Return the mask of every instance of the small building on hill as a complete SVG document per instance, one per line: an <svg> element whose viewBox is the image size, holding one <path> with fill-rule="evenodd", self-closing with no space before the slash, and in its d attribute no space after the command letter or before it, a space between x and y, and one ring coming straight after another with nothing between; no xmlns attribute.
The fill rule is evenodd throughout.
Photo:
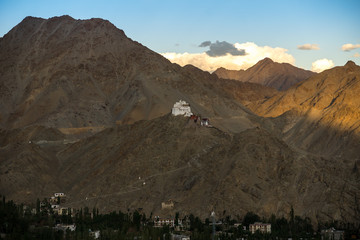
<svg viewBox="0 0 360 240"><path fill-rule="evenodd" d="M176 116L181 115L183 115L185 117L189 117L193 115L193 113L191 111L190 104L185 101L181 100L180 101L175 103L172 109L172 115Z"/></svg>
<svg viewBox="0 0 360 240"><path fill-rule="evenodd" d="M174 207L174 202L171 200L163 202L162 201L161 206L162 210L167 209L173 209Z"/></svg>
<svg viewBox="0 0 360 240"><path fill-rule="evenodd" d="M210 125L211 127L210 122L208 118L202 118L201 121L201 126L203 126L210 127Z"/></svg>

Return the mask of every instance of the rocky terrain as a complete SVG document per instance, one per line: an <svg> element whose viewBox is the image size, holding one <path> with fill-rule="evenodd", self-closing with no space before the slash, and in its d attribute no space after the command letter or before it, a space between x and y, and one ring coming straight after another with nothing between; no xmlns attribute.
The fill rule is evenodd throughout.
<svg viewBox="0 0 360 240"><path fill-rule="evenodd" d="M280 63L274 62L269 58L265 58L253 66L246 70L228 70L224 68L219 68L212 74L216 74L219 78L238 80L244 82L248 82L261 84L265 86L272 87L278 90L282 91L286 90L292 86L314 75L316 73L299 68L295 67L290 64L286 63Z"/></svg>
<svg viewBox="0 0 360 240"><path fill-rule="evenodd" d="M27 17L0 40L0 124L0 193L19 202L33 202L38 198L48 197L55 192L64 192L68 195L67 207L97 207L102 211L122 210L143 208L145 212L166 216L179 212L183 214L192 213L206 218L213 209L219 215L243 216L248 210L264 216L274 214L287 217L292 205L296 214L317 221L334 220L359 223L360 168L359 153L359 108L358 95L359 67L350 62L343 67L338 67L314 76L283 92L254 83L223 79L189 65L182 68L129 38L109 22L101 19L76 20L68 16L46 19ZM187 118L170 114L172 104L181 99L189 102L194 113L210 118L211 128L202 127ZM161 203L170 200L174 201L174 209L161 209ZM268 58L256 64L269 65Z"/></svg>
<svg viewBox="0 0 360 240"><path fill-rule="evenodd" d="M351 161L359 160L360 152L359 138L360 134L360 100L358 97L360 93L360 67L353 62L349 61L345 66L332 68L314 76L282 93L279 93L273 97L259 102L255 102L251 107L253 111L262 116L276 118L277 126L281 128L285 139L288 143L306 150L325 156L335 156L342 159L351 159Z"/></svg>
<svg viewBox="0 0 360 240"><path fill-rule="evenodd" d="M161 116L169 112L173 104L180 99L187 100L197 112L210 117L216 116L229 117L246 115L246 110L228 95L232 87L225 91L220 88L214 88L208 81L217 82L218 78L193 67L182 68L136 42L126 37L124 33L109 22L101 19L75 20L68 16L45 19L27 17L0 40L0 71L4 74L0 75L0 109L1 107L0 128L15 128L33 125L40 125L65 129L112 126L116 123L130 123L143 119L150 119ZM230 81L222 81L223 86L228 82L233 86L237 84ZM252 95L263 96L259 91Z"/></svg>
<svg viewBox="0 0 360 240"><path fill-rule="evenodd" d="M179 211L183 214L193 213L205 217L214 208L220 216L225 210L227 214L243 216L249 210L254 211L264 216L274 214L287 217L292 205L298 215L311 217L314 221L332 218L347 221L357 220L359 215L357 196L359 192L359 172L345 162L341 168L338 161L294 150L282 141L260 128L254 128L230 135L215 128L202 127L183 117L174 117L169 114L162 117L107 129L91 137L66 145L61 134L51 129L28 127L26 131L10 130L2 135L2 156L6 156L6 160L2 162L0 170L2 175L1 189L3 193L16 199L32 199L34 195L44 197L53 192L66 192L69 198L66 207L98 206L102 211L134 209L141 207L148 213L164 215ZM175 203L174 208L169 210L161 210L161 203L170 200ZM46 141L37 140L47 138L46 134L54 139Z"/></svg>

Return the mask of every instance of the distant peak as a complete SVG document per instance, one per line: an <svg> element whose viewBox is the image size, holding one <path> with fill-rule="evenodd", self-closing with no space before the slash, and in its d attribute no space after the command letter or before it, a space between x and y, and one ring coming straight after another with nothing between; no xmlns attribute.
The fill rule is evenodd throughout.
<svg viewBox="0 0 360 240"><path fill-rule="evenodd" d="M273 60L267 57L257 62L254 66L259 66L257 67L262 66L272 65L274 63Z"/></svg>
<svg viewBox="0 0 360 240"><path fill-rule="evenodd" d="M64 15L60 16L56 16L48 19L51 20L75 20L75 19L68 15Z"/></svg>
<svg viewBox="0 0 360 240"><path fill-rule="evenodd" d="M223 67L220 67L216 69L215 72L218 71L227 71L229 70Z"/></svg>
<svg viewBox="0 0 360 240"><path fill-rule="evenodd" d="M354 62L350 60L345 64L345 66L350 67L356 66L355 62Z"/></svg>
<svg viewBox="0 0 360 240"><path fill-rule="evenodd" d="M24 18L20 24L24 24L25 22L25 24L39 22L44 21L45 19L37 17L29 16L28 16Z"/></svg>
<svg viewBox="0 0 360 240"><path fill-rule="evenodd" d="M273 63L273 60L267 57L262 60L258 62L265 63Z"/></svg>
<svg viewBox="0 0 360 240"><path fill-rule="evenodd" d="M64 16L60 16L52 17L48 19L46 19L38 17L29 16L25 17L21 23L21 24L30 25L43 22L46 21L55 22L70 21L74 21L75 19L68 15L62 15Z"/></svg>
<svg viewBox="0 0 360 240"><path fill-rule="evenodd" d="M30 16L28 16L24 18L23 21L28 20L43 20L43 18L36 17Z"/></svg>

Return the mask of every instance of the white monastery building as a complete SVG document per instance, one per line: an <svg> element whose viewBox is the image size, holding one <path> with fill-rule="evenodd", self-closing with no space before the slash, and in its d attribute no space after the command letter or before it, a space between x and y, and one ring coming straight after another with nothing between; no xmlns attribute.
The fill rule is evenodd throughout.
<svg viewBox="0 0 360 240"><path fill-rule="evenodd" d="M191 117L189 116L193 115L191 111L190 104L185 101L181 100L180 101L175 103L172 109L172 113L174 116L183 115L185 117Z"/></svg>

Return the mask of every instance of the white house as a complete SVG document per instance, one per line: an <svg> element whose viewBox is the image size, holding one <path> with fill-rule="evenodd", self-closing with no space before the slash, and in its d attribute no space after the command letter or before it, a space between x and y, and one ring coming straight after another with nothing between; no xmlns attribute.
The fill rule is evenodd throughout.
<svg viewBox="0 0 360 240"><path fill-rule="evenodd" d="M54 196L57 197L63 197L66 195L63 193L55 193Z"/></svg>
<svg viewBox="0 0 360 240"><path fill-rule="evenodd" d="M208 118L204 118L202 119L201 120L201 126L203 126L210 127L210 123Z"/></svg>
<svg viewBox="0 0 360 240"><path fill-rule="evenodd" d="M271 233L271 224L268 223L256 222L254 224L250 224L249 227L249 232L250 230L253 234L258 230L262 233Z"/></svg>
<svg viewBox="0 0 360 240"><path fill-rule="evenodd" d="M344 232L345 231L337 230L334 228L329 228L331 229L327 229L321 230L321 238L322 240L324 239L339 240L343 240L344 238Z"/></svg>
<svg viewBox="0 0 360 240"><path fill-rule="evenodd" d="M52 209L56 209L56 212L58 208L59 210L60 205L56 204L52 204L51 207Z"/></svg>
<svg viewBox="0 0 360 240"><path fill-rule="evenodd" d="M185 116L183 117L191 117L189 116L193 115L191 111L190 104L189 105L186 101L180 100L180 101L175 103L172 109L172 113L174 116L183 115Z"/></svg>
<svg viewBox="0 0 360 240"><path fill-rule="evenodd" d="M160 218L158 215L156 218L155 216L154 225L156 227L162 227L166 225L168 225L170 227L174 227L175 223L175 219L171 219L167 218L166 219Z"/></svg>

